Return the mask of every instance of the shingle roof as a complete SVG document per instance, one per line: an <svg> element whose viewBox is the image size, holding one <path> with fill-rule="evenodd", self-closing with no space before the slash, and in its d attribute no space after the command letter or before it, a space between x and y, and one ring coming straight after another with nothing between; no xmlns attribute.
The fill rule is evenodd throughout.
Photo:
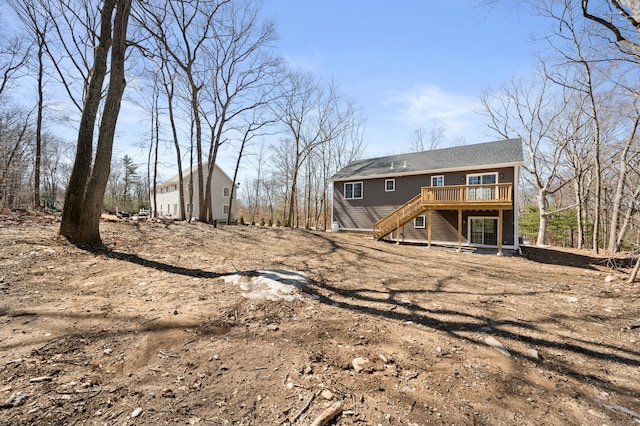
<svg viewBox="0 0 640 426"><path fill-rule="evenodd" d="M523 164L523 156L522 143L520 139L507 139L498 141L411 153L360 160L351 163L334 175L331 180L341 180L350 179L419 174L448 170L461 170L477 168Z"/></svg>

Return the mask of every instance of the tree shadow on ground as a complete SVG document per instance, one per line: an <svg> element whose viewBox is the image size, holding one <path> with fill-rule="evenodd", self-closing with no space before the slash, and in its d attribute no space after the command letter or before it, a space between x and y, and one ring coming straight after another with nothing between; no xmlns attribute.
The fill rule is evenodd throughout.
<svg viewBox="0 0 640 426"><path fill-rule="evenodd" d="M529 345L532 349L536 348L565 351L593 360L612 362L631 367L640 367L640 352L600 342L575 339L568 341L565 336L533 337L526 332L540 331L535 325L507 320L491 320L486 317L449 309L427 309L417 304L408 305L394 297L385 300L368 295L370 289L354 290L345 290L323 283L311 281L306 291L323 304L371 316L399 322L417 324L439 331L456 340L482 346L488 346L481 336L493 336L508 344L518 342ZM568 376L580 382L629 396L637 394L638 390L620 385L615 381L592 372L587 373L579 371L557 358L536 357L526 352L520 352L510 347L509 352L517 359L523 359L560 374ZM442 320L438 316L445 316L452 319ZM409 312L402 312L402 308L406 308ZM523 331L514 331L514 327Z"/></svg>
<svg viewBox="0 0 640 426"><path fill-rule="evenodd" d="M191 268L182 267L144 258L137 255L124 252L116 251L102 247L96 247L88 245L75 245L80 249L96 255L128 262L141 266L146 267L165 272L175 274L198 278L217 278L229 275L231 273L220 273Z"/></svg>
<svg viewBox="0 0 640 426"><path fill-rule="evenodd" d="M558 265L574 267L585 269L595 270L599 267L608 267L612 269L627 268L631 266L634 261L632 257L609 258L603 257L597 257L560 250L526 245L520 246L524 257L534 262L546 264Z"/></svg>

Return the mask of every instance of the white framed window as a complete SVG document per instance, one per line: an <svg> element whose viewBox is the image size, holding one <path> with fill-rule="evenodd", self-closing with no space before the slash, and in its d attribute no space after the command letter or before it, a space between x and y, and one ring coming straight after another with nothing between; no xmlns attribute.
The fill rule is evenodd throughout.
<svg viewBox="0 0 640 426"><path fill-rule="evenodd" d="M192 212L192 208L193 204L191 203L187 203L186 206L186 212L189 214L193 213Z"/></svg>
<svg viewBox="0 0 640 426"><path fill-rule="evenodd" d="M426 226L426 219L424 215L420 215L422 216L417 216L414 220L414 228L417 229L424 229Z"/></svg>
<svg viewBox="0 0 640 426"><path fill-rule="evenodd" d="M229 197L230 195L230 189L231 191L230 187L223 187L223 196L225 197Z"/></svg>
<svg viewBox="0 0 640 426"><path fill-rule="evenodd" d="M395 191L395 179L386 179L385 182L385 192L390 192Z"/></svg>
<svg viewBox="0 0 640 426"><path fill-rule="evenodd" d="M174 215L176 215L177 217L178 211L178 204L173 204Z"/></svg>
<svg viewBox="0 0 640 426"><path fill-rule="evenodd" d="M492 173L471 174L467 175L467 185L479 185L476 188L472 187L468 189L468 200L488 200L497 198L498 193L495 185L498 181L498 172L490 172Z"/></svg>
<svg viewBox="0 0 640 426"><path fill-rule="evenodd" d="M223 205L223 214L225 214L225 215L229 213L229 205Z"/></svg>
<svg viewBox="0 0 640 426"><path fill-rule="evenodd" d="M431 186L433 187L437 187L444 186L444 175L437 175L435 176L431 176Z"/></svg>
<svg viewBox="0 0 640 426"><path fill-rule="evenodd" d="M344 199L363 199L363 182L351 182L344 184Z"/></svg>

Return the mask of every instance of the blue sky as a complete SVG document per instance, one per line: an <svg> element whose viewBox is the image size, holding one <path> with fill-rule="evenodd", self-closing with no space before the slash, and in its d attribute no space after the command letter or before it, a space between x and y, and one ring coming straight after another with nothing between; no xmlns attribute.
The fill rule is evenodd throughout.
<svg viewBox="0 0 640 426"><path fill-rule="evenodd" d="M410 137L416 127L428 129L433 125L445 126L448 139L461 139L468 143L477 143L495 139L486 126L486 118L477 113L480 109L479 99L484 89L495 87L517 75L526 74L535 61L533 35L540 31L545 23L517 6L515 1L504 0L490 7L481 7L481 0L405 0L394 2L378 0L336 0L314 1L286 0L263 0L263 15L272 19L278 28L281 52L291 67L312 71L319 76L336 81L342 93L356 101L367 120L365 139L367 147L365 158L407 151Z"/></svg>
<svg viewBox="0 0 640 426"><path fill-rule="evenodd" d="M496 139L486 126L486 118L478 113L483 90L495 87L515 76L528 73L535 61L536 44L531 41L534 34L542 32L547 22L533 16L513 0L502 0L490 7L481 6L482 0L402 0L394 2L387 0L262 0L262 16L273 21L280 36L277 48L291 68L309 71L324 79L333 79L343 94L356 102L367 121L364 142L367 148L363 157L372 157L407 152L412 133L418 126L428 130L434 124L446 128L446 136L451 140L477 143ZM125 99L118 126L114 158L129 154L139 164L146 164L146 151L138 148L140 140L147 138L148 126L142 123L149 114ZM219 164L232 175L236 153L228 149L219 153ZM63 137L75 142L75 130L69 127L60 129ZM170 178L176 171L169 159L161 178ZM253 173L251 165L245 162L240 182ZM11 22L7 15L1 14L3 20Z"/></svg>

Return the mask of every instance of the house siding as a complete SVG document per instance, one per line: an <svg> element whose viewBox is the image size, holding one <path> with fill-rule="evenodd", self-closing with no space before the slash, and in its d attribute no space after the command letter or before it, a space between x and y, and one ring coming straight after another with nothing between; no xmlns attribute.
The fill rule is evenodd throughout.
<svg viewBox="0 0 640 426"><path fill-rule="evenodd" d="M339 230L373 231L373 224L420 193L422 187L430 186L432 176L444 176L444 186L465 185L469 174L498 173L498 183L514 183L514 192L516 172L514 167L503 167L501 168L485 168L470 170L406 176L390 175L372 179L359 179L334 181L333 202L333 221L338 223ZM458 210L433 210L432 215L432 242L456 242L458 238ZM514 210L503 211L503 245L516 245L515 236L515 219ZM463 243L468 243L468 229L469 217L498 217L498 210L463 210ZM412 220L404 226L404 238L408 241L428 241L428 227L416 229ZM362 199L344 199L344 183L363 182ZM385 182L389 179L395 179L395 191L385 191ZM426 225L428 221L428 212L424 212ZM397 237L394 232L393 239Z"/></svg>
<svg viewBox="0 0 640 426"><path fill-rule="evenodd" d="M158 186L156 196L156 203L158 210L158 216L177 218L181 217L181 208L179 197L178 179L177 176ZM233 184L232 180L216 165L213 172L211 188L212 212L212 219L218 221L227 221L227 215L224 211L224 206L229 204L229 197L224 196L224 188L231 188ZM194 166L193 195L193 210L191 213L191 218L198 219L199 205L198 194L199 188L197 180L195 175L196 171ZM185 172L183 177L185 204L185 208L189 201L189 173ZM231 211L231 222L235 221L235 192L234 199L230 207ZM187 206L186 216L189 217L189 210Z"/></svg>

